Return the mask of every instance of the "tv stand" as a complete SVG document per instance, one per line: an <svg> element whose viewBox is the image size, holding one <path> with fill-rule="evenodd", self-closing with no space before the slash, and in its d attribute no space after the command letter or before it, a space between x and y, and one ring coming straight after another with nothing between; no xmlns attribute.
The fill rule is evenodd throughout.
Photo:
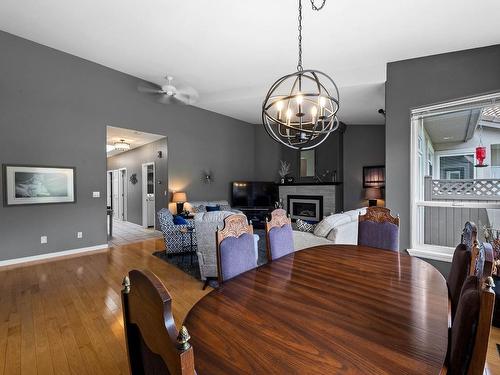
<svg viewBox="0 0 500 375"><path fill-rule="evenodd" d="M234 207L243 212L247 217L249 221L251 221L254 228L261 229L265 228L266 219L270 213L274 209L271 207Z"/></svg>

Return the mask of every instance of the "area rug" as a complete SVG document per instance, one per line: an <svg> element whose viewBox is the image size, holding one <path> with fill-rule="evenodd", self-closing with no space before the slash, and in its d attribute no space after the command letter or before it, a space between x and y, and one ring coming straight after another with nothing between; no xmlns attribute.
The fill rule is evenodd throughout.
<svg viewBox="0 0 500 375"><path fill-rule="evenodd" d="M167 255L165 251L161 250L153 253L153 255L175 266L180 269L186 273L199 280L201 279L197 255L196 256L195 252L191 258L191 254L181 254ZM258 243L258 265L261 265L267 262L266 247L265 230L259 229L255 229L254 233L258 235L260 239ZM215 287L217 283L215 280L214 284L211 282L208 284Z"/></svg>

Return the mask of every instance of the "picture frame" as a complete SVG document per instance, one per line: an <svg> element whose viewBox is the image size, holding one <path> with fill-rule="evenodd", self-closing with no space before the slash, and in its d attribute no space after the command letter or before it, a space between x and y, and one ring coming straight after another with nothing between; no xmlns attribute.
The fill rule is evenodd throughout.
<svg viewBox="0 0 500 375"><path fill-rule="evenodd" d="M385 188L385 165L378 165L376 166L363 166L363 188Z"/></svg>
<svg viewBox="0 0 500 375"><path fill-rule="evenodd" d="M4 206L34 205L45 204L72 203L76 202L76 167L62 167L12 164L2 164L3 176L3 184Z"/></svg>

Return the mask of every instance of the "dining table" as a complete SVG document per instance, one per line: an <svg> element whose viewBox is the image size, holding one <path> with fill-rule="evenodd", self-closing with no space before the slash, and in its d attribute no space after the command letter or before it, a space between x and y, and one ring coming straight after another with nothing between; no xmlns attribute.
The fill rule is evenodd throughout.
<svg viewBox="0 0 500 375"><path fill-rule="evenodd" d="M183 323L190 333L197 375L248 374L439 374L445 362L448 339L448 293L445 279L431 264L401 252L354 245L337 245L332 244L312 247L300 250L246 272L224 283L206 295L193 306Z"/></svg>

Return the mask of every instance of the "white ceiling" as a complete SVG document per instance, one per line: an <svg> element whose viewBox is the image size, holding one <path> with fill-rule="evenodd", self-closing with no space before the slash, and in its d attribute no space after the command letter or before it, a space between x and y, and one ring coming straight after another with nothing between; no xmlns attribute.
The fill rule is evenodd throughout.
<svg viewBox="0 0 500 375"><path fill-rule="evenodd" d="M89 0L76 2L64 0L1 0L0 5L0 29L161 85L166 72L199 91L200 99L197 106L254 123L260 123L260 106L268 87L279 77L295 70L297 50L296 42L297 2L288 0L219 1L125 0ZM313 12L308 1L304 0L304 67L321 70L331 75L340 86L341 100L340 119L347 123L383 123L384 119L376 111L384 105L384 86L387 62L500 43L500 29L498 22L500 0L471 0L398 0L372 1L328 0L322 12Z"/></svg>
<svg viewBox="0 0 500 375"><path fill-rule="evenodd" d="M158 140L166 137L165 136L143 132L135 130L117 127L107 126L107 145L112 145L116 142L123 140L130 145L130 149L133 149ZM114 150L107 152L107 158L121 153L126 151Z"/></svg>

